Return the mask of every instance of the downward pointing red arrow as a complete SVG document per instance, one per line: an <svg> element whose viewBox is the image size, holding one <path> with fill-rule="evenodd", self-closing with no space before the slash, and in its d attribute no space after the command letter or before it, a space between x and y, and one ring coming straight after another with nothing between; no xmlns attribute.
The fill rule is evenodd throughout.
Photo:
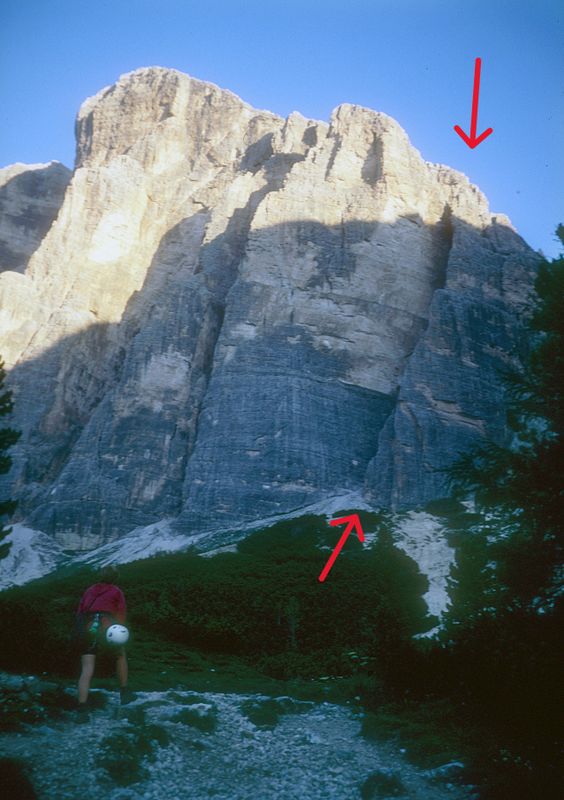
<svg viewBox="0 0 564 800"><path fill-rule="evenodd" d="M470 135L469 137L458 125L453 126L455 131L464 141L469 147L473 149L483 141L493 132L492 128L486 129L480 136L476 136L478 116L478 108L480 85L481 59L476 57L475 64L472 109Z"/></svg>
<svg viewBox="0 0 564 800"><path fill-rule="evenodd" d="M334 563L351 531L355 528L359 539L363 543L365 539L360 520L357 514L352 515L330 521L330 526L335 526L348 523L346 528L339 540L334 550L319 577L319 581L323 583Z"/></svg>

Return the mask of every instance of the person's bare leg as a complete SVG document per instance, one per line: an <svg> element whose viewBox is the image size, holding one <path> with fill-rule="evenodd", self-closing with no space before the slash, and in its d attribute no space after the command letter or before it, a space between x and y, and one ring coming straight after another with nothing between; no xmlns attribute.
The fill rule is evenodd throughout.
<svg viewBox="0 0 564 800"><path fill-rule="evenodd" d="M90 685L94 673L96 656L92 654L86 654L81 656L81 673L78 684L78 700L79 704L83 704L87 702Z"/></svg>
<svg viewBox="0 0 564 800"><path fill-rule="evenodd" d="M120 689L127 687L128 677L128 665L125 650L122 649L119 653L116 660L116 672L119 684Z"/></svg>

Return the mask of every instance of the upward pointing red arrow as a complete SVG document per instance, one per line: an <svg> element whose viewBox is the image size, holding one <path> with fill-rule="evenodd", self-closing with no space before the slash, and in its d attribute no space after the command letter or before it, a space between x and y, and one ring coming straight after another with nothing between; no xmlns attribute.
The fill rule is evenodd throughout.
<svg viewBox="0 0 564 800"><path fill-rule="evenodd" d="M352 515L330 521L330 526L335 526L348 523L344 532L341 536L334 550L321 573L319 577L320 582L324 581L333 565L351 531L355 528L360 541L364 542L365 539L360 520L357 514Z"/></svg>
<svg viewBox="0 0 564 800"><path fill-rule="evenodd" d="M481 59L477 57L475 61L474 81L472 107L470 137L457 125L453 126L455 131L464 141L470 148L474 149L493 132L492 128L486 129L480 136L476 136L478 116L478 108L480 85Z"/></svg>

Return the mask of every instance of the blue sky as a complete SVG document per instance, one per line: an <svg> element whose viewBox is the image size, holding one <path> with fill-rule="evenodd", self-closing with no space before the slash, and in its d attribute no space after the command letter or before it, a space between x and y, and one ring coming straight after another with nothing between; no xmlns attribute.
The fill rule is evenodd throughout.
<svg viewBox="0 0 564 800"><path fill-rule="evenodd" d="M552 257L559 251L553 229L564 220L564 3L553 0L464 0L351 0L336 2L329 0L222 2L218 0L0 0L0 164L59 160L72 167L74 156L74 118L82 100L139 66L157 65L172 67L235 92L252 105L286 115L294 109L309 117L327 120L333 108L345 101L383 111L397 119L426 160L447 164L466 173L488 196L492 210L506 213L530 245ZM470 150L453 131L454 123L469 131L474 58L483 58L478 134L491 125L495 132L475 150Z"/></svg>

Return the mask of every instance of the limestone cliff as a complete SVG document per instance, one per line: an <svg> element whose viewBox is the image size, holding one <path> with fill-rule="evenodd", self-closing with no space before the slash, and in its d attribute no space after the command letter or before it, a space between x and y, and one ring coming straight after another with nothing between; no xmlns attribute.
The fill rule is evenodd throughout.
<svg viewBox="0 0 564 800"><path fill-rule="evenodd" d="M0 274L0 350L9 366L16 407L13 424L23 430L10 480L12 494L20 498L19 517L71 549L88 549L166 517L182 532L232 526L305 506L344 491L363 490L370 503L413 508L445 493L444 465L482 436L500 440L506 435L499 366L518 361L523 345L522 328L538 258L503 217L490 215L485 197L460 173L424 161L395 121L383 114L349 104L337 107L328 125L292 113L287 119L253 109L231 93L172 70L148 67L129 74L84 103L77 118L77 162L59 213L24 272Z"/></svg>
<svg viewBox="0 0 564 800"><path fill-rule="evenodd" d="M0 271L9 270L19 273L24 272L30 257L37 248L56 217L62 203L65 191L71 176L71 171L57 161L46 164L28 165L16 164L0 170Z"/></svg>

